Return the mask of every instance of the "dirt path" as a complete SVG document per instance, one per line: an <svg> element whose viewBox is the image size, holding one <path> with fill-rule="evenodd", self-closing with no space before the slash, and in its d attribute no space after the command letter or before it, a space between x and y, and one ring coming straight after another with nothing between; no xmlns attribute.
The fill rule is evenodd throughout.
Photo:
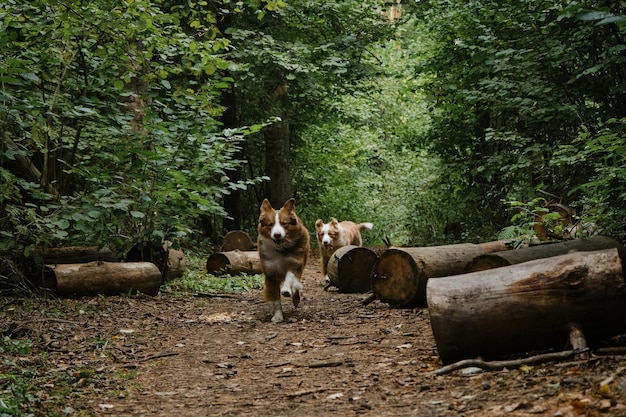
<svg viewBox="0 0 626 417"><path fill-rule="evenodd" d="M271 324L258 290L226 297L184 297L167 294L154 297L116 297L73 300L44 301L31 317L19 317L20 309L5 308L1 313L9 327L18 325L40 339L57 371L74 377L75 394L65 396L71 415L159 416L307 416L330 415L399 416L586 416L625 415L626 360L622 357L595 357L590 360L548 364L520 369L465 374L459 371L443 376L425 376L424 373L440 367L426 309L391 309L378 301L362 307L363 294L324 293L319 263L313 262L305 274L306 298L297 311L285 302L286 322ZM613 382L600 390L600 381L613 376Z"/></svg>

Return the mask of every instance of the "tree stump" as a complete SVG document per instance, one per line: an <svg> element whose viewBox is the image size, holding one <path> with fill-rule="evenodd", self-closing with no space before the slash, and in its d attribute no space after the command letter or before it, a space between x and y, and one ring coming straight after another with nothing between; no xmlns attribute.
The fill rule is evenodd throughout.
<svg viewBox="0 0 626 417"><path fill-rule="evenodd" d="M617 248L588 252L575 252L559 256L531 261L500 268L429 280L427 286L428 305L432 328L440 358L445 363L480 356L486 358L551 348L562 350L568 341L579 346L586 344L580 341L583 333L589 344L626 332L626 289L621 260Z"/></svg>
<svg viewBox="0 0 626 417"><path fill-rule="evenodd" d="M334 252L329 260L327 270L330 281L329 285L338 288L341 292L350 293L364 293L371 290L371 280L372 268L377 258L375 252L367 248L360 246L350 245L339 248Z"/></svg>
<svg viewBox="0 0 626 417"><path fill-rule="evenodd" d="M243 251L251 251L257 249L255 244L247 233L239 230L234 230L228 232L223 239L222 245L220 249L221 252L228 252L236 250Z"/></svg>
<svg viewBox="0 0 626 417"><path fill-rule="evenodd" d="M505 241L496 241L479 244L461 244L427 247L402 248L394 247L390 248L381 254L372 269L372 289L376 298L395 307L405 307L426 306L426 283L429 278L454 275L463 273L468 263L478 256L488 252L501 251L509 249Z"/></svg>
<svg viewBox="0 0 626 417"><path fill-rule="evenodd" d="M261 269L260 258L257 251L246 251L235 250L233 251L216 253L209 256L206 265L207 272L210 274L230 274L234 275L241 274L261 274Z"/></svg>
<svg viewBox="0 0 626 417"><path fill-rule="evenodd" d="M154 263L145 262L115 263L97 261L89 263L45 265L42 276L42 281L38 283L43 290L50 292L61 297L68 297L104 295L133 294L139 292L149 295L154 295L158 294L162 281L161 273Z"/></svg>
<svg viewBox="0 0 626 417"><path fill-rule="evenodd" d="M593 251L611 248L617 248L620 252L621 259L626 259L624 255L626 250L621 243L611 238L602 236L595 236L589 238L581 239L577 239L554 243L548 243L509 251L484 254L473 259L467 266L465 272L474 272L516 264L536 259L552 257L568 253L572 251Z"/></svg>

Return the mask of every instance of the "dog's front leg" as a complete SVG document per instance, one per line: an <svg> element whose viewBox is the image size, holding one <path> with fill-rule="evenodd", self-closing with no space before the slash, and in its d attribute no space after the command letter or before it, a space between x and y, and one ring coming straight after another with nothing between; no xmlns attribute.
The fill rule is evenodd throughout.
<svg viewBox="0 0 626 417"><path fill-rule="evenodd" d="M283 317L281 301L280 300L278 301L271 301L267 303L269 307L270 311L270 313L272 316L271 321L275 323L278 323L283 321Z"/></svg>
<svg viewBox="0 0 626 417"><path fill-rule="evenodd" d="M280 292L281 290L279 281L275 279L275 276L270 277L266 276L265 294L265 298L266 304L272 316L271 321L275 323L282 322L283 320L283 315L281 302L280 298L281 294Z"/></svg>
<svg viewBox="0 0 626 417"><path fill-rule="evenodd" d="M286 275L283 283L281 287L281 294L286 297L291 297L295 308L299 307L300 300L300 292L303 287L293 272L289 271Z"/></svg>

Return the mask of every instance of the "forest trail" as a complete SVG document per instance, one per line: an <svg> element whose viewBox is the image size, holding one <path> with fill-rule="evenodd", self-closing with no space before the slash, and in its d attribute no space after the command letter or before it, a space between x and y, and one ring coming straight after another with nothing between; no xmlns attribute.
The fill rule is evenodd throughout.
<svg viewBox="0 0 626 417"><path fill-rule="evenodd" d="M50 351L48 358L59 370L77 378L75 394L67 397L67 406L83 415L150 416L312 416L322 415L407 416L565 416L626 415L623 391L626 381L621 371L626 364L623 357L595 357L590 360L547 364L500 371L468 373L459 370L441 377L424 374L441 367L430 326L427 309L393 309L377 301L365 306L360 303L367 295L324 291L320 263L315 257L305 271L305 299L296 311L284 299L285 323L271 324L260 290L211 297L165 294L154 297L100 297L77 300L52 300L23 319L32 334L38 332ZM599 382L614 376L610 391L599 391ZM16 324L19 320L17 308L2 314ZM97 375L81 378L80 369L93 369ZM54 319L48 314L52 306L63 319Z"/></svg>

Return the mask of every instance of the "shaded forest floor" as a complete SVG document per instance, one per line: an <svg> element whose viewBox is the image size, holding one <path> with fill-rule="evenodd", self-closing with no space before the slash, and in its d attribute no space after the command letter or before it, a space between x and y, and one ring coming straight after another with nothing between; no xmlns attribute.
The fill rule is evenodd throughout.
<svg viewBox="0 0 626 417"><path fill-rule="evenodd" d="M305 299L297 311L284 300L285 322L273 325L257 291L210 297L164 294L154 297L99 297L76 300L40 300L0 298L0 330L4 339L0 377L0 398L7 407L16 400L36 415L195 416L302 416L327 415L400 416L579 416L626 415L626 356L594 356L590 359L475 373L457 371L441 376L424 375L440 367L427 309L391 309L380 301L361 306L365 295L324 292L319 261L313 260L305 273ZM20 347L20 340L34 340L30 350Z"/></svg>

